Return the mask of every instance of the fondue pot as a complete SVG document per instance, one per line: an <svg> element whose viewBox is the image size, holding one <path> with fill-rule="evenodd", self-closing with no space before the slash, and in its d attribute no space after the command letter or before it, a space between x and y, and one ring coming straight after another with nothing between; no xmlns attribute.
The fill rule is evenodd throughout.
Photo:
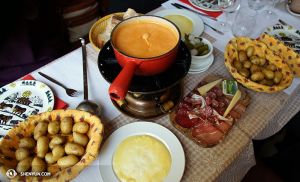
<svg viewBox="0 0 300 182"><path fill-rule="evenodd" d="M126 95L132 80L134 74L142 76L149 76L158 74L165 71L172 65L175 60L177 56L179 46L181 41L180 37L181 33L175 24L168 20L160 17L148 15L144 15L142 16L132 17L123 21L116 25L111 34L110 38L112 47L113 47L114 53L119 64L123 69L112 83L109 88L109 94L111 98L118 101L123 99ZM131 57L119 51L114 42L114 34L117 30L122 28L122 26L139 21L143 21L156 22L164 24L171 28L170 31L176 32L176 38L177 44L168 52L162 55L155 57L147 58L143 58Z"/></svg>

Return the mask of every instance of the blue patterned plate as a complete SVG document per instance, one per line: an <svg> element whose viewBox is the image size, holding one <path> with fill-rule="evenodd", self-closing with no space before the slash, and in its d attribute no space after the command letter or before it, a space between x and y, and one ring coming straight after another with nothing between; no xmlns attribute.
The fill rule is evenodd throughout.
<svg viewBox="0 0 300 182"><path fill-rule="evenodd" d="M54 102L54 96L52 90L45 84L41 82L34 80L25 80L21 81L17 81L6 85L0 88L0 139L15 125L27 118L42 112L49 111L53 110Z"/></svg>

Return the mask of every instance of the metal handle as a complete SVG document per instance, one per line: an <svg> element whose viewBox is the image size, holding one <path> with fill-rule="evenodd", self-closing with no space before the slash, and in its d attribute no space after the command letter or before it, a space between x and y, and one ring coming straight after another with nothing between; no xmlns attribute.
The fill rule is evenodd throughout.
<svg viewBox="0 0 300 182"><path fill-rule="evenodd" d="M224 35L224 33L212 27L204 22L205 26L206 25L212 29L216 32L222 35Z"/></svg>
<svg viewBox="0 0 300 182"><path fill-rule="evenodd" d="M87 77L87 68L86 64L87 60L86 50L85 41L83 38L79 38L81 41L82 46L82 50L83 66L83 75L84 91L84 100L88 100L88 92Z"/></svg>
<svg viewBox="0 0 300 182"><path fill-rule="evenodd" d="M67 88L57 81L50 77L46 75L41 72L38 72L39 74L47 79L60 86L64 88L64 89L68 89Z"/></svg>

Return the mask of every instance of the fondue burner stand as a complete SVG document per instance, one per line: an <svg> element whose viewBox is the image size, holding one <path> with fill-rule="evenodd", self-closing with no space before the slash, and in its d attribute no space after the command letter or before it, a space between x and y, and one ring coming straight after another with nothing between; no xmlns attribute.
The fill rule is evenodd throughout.
<svg viewBox="0 0 300 182"><path fill-rule="evenodd" d="M152 76L142 76L134 75L126 97L120 101L116 101L111 99L116 108L125 115L134 119L148 121L155 120L164 116L175 109L183 98L183 91L181 81L186 75L188 73L191 63L191 55L187 46L182 42L181 42L176 60L170 68L162 73ZM118 63L115 57L110 41L108 41L101 50L98 57L98 66L101 74L107 82L112 83L122 69L122 68Z"/></svg>

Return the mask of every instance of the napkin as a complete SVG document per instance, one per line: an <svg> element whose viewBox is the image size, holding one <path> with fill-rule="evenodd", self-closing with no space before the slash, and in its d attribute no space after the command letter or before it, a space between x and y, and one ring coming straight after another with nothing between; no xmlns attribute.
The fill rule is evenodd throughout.
<svg viewBox="0 0 300 182"><path fill-rule="evenodd" d="M62 109L66 109L68 106L68 104L67 104L58 98L54 95L54 105L53 110ZM28 75L23 78L20 80L36 80L30 75Z"/></svg>
<svg viewBox="0 0 300 182"><path fill-rule="evenodd" d="M222 14L223 12L222 11L218 12L214 12L202 10L196 7L189 2L189 0L178 0L183 3L184 3L197 10L203 12L208 15L212 17L216 18Z"/></svg>

